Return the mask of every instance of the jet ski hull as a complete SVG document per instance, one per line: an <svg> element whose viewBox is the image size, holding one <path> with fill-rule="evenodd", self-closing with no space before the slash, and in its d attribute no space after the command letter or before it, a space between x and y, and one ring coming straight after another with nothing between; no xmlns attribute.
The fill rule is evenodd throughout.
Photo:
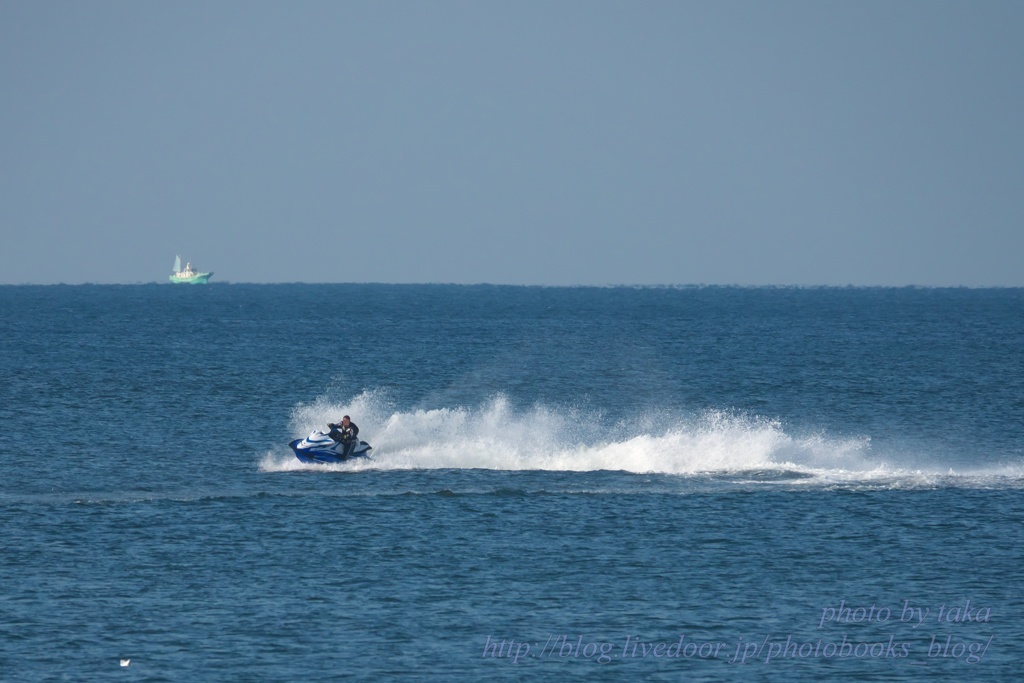
<svg viewBox="0 0 1024 683"><path fill-rule="evenodd" d="M368 458L372 447L365 441L358 441L346 456L344 445L334 441L328 435L321 432L314 431L310 436L304 439L298 439L289 443L290 447L301 462L308 463L321 463L334 464L362 458Z"/></svg>

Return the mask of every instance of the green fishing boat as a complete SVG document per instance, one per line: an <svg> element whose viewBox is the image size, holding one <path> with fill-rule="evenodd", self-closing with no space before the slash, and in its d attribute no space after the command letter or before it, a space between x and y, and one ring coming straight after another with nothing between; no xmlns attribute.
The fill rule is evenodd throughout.
<svg viewBox="0 0 1024 683"><path fill-rule="evenodd" d="M180 256L176 256L174 267L174 271L169 277L171 283L178 284L206 284L213 273L211 272L199 272L193 269L188 261L183 270L181 266Z"/></svg>

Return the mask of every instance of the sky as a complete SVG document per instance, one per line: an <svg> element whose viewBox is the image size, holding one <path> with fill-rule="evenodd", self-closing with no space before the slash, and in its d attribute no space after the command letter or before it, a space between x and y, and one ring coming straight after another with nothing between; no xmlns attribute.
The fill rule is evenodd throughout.
<svg viewBox="0 0 1024 683"><path fill-rule="evenodd" d="M586 285L1024 286L1024 2L918 0L836 2L777 0L261 1L0 0L0 284L167 282L176 253L221 282L339 282Z"/></svg>

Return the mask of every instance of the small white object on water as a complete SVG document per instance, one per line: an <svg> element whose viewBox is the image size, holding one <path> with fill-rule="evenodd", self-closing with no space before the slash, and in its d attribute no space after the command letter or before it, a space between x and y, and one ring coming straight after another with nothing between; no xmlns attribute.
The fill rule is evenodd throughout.
<svg viewBox="0 0 1024 683"><path fill-rule="evenodd" d="M129 659L120 659L120 666L123 667L128 667L130 664L131 660Z"/></svg>

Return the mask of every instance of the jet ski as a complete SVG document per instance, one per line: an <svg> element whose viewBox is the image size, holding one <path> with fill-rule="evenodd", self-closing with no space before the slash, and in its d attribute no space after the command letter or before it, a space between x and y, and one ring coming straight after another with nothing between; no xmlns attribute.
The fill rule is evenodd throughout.
<svg viewBox="0 0 1024 683"><path fill-rule="evenodd" d="M345 445L333 439L329 433L314 430L308 437L290 442L290 446L299 460L305 463L339 463L358 458L368 458L372 448L367 442L358 440L345 455Z"/></svg>

